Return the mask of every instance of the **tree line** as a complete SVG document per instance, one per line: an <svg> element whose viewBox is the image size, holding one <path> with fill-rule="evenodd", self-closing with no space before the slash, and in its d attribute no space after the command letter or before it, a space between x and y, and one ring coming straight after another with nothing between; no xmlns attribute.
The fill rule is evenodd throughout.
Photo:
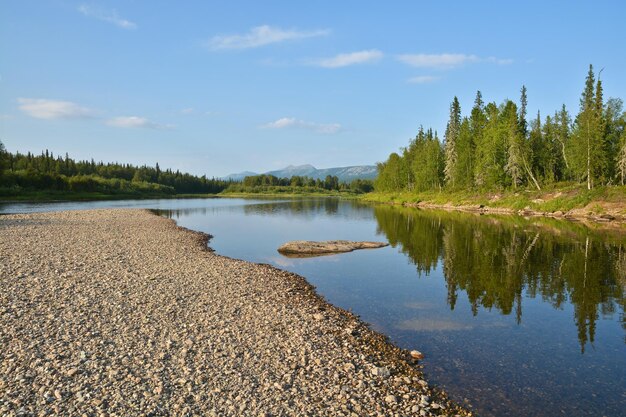
<svg viewBox="0 0 626 417"><path fill-rule="evenodd" d="M304 176L293 176L289 178L280 178L270 174L259 174L261 175L246 176L241 183L233 183L228 187L227 192L251 192L255 193L264 192L317 192L340 191L347 191L355 193L365 193L374 190L373 181L362 179L355 179L350 182L341 182L337 176L328 175L323 179Z"/></svg>
<svg viewBox="0 0 626 417"><path fill-rule="evenodd" d="M624 185L626 180L626 116L621 98L611 98L604 102L602 81L590 65L581 97L579 112L573 120L564 104L559 110L542 119L540 112L528 123L527 118L527 88L522 86L519 105L508 99L498 106L495 102L485 104L479 90L469 115L463 117L457 96L453 98L443 143L434 130L420 127L416 136L400 153L392 153L386 161L378 164L378 177L374 184L377 191L411 191L477 189L482 190L513 189L531 187L540 190L546 185L566 181L585 184L588 189L601 185Z"/></svg>
<svg viewBox="0 0 626 417"><path fill-rule="evenodd" d="M4 146L0 141L0 187L4 194L16 194L23 190L71 192L132 193L174 194L189 193L217 193L227 188L231 182L203 176L198 176L169 169L162 170L158 163L154 166L136 166L129 164L96 162L92 159L78 161L71 158L67 153L63 156L56 156L47 150L38 155L7 152Z"/></svg>

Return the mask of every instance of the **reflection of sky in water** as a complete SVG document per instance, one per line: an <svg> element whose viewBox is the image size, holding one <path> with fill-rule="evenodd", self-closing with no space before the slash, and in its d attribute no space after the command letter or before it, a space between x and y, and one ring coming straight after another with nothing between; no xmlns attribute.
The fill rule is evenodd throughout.
<svg viewBox="0 0 626 417"><path fill-rule="evenodd" d="M467 398L481 416L621 415L626 406L626 351L624 341L624 306L623 291L626 262L625 238L590 231L579 225L545 220L450 214L365 205L331 199L275 201L268 200L214 199L210 200L167 200L126 202L129 206L163 209L182 226L214 235L209 245L223 255L274 265L304 275L328 301L354 312L403 347L417 349L427 354L423 364L430 379L446 388L459 402ZM393 246L314 258L286 258L275 250L289 240L336 240L388 240ZM65 203L45 207L57 209L124 206L124 202ZM14 211L25 206L0 206L0 211ZM588 282L578 279L586 267Z"/></svg>

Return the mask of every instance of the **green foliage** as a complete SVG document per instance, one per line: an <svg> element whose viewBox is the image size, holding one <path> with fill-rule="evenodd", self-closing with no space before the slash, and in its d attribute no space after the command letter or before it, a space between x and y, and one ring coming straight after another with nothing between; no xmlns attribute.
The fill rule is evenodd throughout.
<svg viewBox="0 0 626 417"><path fill-rule="evenodd" d="M532 187L538 190L558 182L572 180L586 183L588 189L598 186L626 182L626 114L619 99L610 99L604 105L602 84L590 66L580 104L580 110L573 123L565 107L542 120L540 114L529 124L526 119L528 99L526 86L522 87L519 107L509 99L498 106L495 102L485 104L481 92L477 92L469 117L462 117L457 97L452 100L443 146L431 129L419 128L417 136L399 153L392 153L386 161L378 164L378 177L374 185L377 192L417 193L444 188L450 192L466 189L485 191L499 191Z"/></svg>
<svg viewBox="0 0 626 417"><path fill-rule="evenodd" d="M369 180L359 179L354 180L350 183L340 183L338 177L328 175L324 180L311 178L304 176L294 176L290 178L279 178L273 175L261 174L262 175L249 176L245 177L241 183L231 183L223 193L238 194L307 194L335 194L339 193L356 194L369 192L373 190L373 182Z"/></svg>
<svg viewBox="0 0 626 417"><path fill-rule="evenodd" d="M218 193L226 188L230 182L202 177L170 170L162 171L159 166L153 167L144 166L138 167L129 164L109 163L97 163L93 160L89 161L74 161L66 153L65 157L56 157L47 150L40 155L12 153L1 150L0 155L0 185L5 196L17 196L21 194L45 191L70 194L87 193L142 195L171 195L183 193Z"/></svg>

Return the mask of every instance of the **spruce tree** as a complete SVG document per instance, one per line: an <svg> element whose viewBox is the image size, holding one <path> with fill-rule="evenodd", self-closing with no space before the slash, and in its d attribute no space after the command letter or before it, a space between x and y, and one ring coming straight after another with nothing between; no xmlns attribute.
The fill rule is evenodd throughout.
<svg viewBox="0 0 626 417"><path fill-rule="evenodd" d="M520 133L525 140L528 133L528 125L526 120L527 110L527 103L528 105L527 96L527 90L524 84L521 89L520 103L519 114L519 129Z"/></svg>
<svg viewBox="0 0 626 417"><path fill-rule="evenodd" d="M444 175L445 183L453 188L455 185L455 171L458 159L458 155L457 144L460 132L461 118L461 108L457 97L455 96L450 106L450 118L447 125L445 135L445 154Z"/></svg>
<svg viewBox="0 0 626 417"><path fill-rule="evenodd" d="M568 178L570 175L570 163L569 165L566 149L570 147L569 138L570 140L570 132L571 118L564 103L559 113L555 112L555 122L557 126L555 137L559 144L560 145L562 158L565 165L564 178Z"/></svg>
<svg viewBox="0 0 626 417"><path fill-rule="evenodd" d="M592 188L596 182L603 179L606 166L606 161L602 115L599 111L602 107L602 87L601 82L596 83L592 65L590 65L585 84L585 88L581 96L580 105L580 110L576 118L574 130L571 141L572 152L572 167L579 180L586 180L588 190Z"/></svg>
<svg viewBox="0 0 626 417"><path fill-rule="evenodd" d="M525 98L525 87L522 88L522 98L519 115L519 118L514 118L515 113L510 111L513 103L509 101L507 104L509 109L505 107L505 111L503 123L503 127L507 145L507 160L504 169L506 173L510 176L511 183L514 188L522 185L524 174L524 164L523 159L525 151L524 148L525 142L523 133L526 129L525 112L526 103Z"/></svg>

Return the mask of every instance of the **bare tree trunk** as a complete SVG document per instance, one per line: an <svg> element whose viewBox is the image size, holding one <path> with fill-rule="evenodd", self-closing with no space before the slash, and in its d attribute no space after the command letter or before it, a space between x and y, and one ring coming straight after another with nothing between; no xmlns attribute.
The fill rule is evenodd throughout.
<svg viewBox="0 0 626 417"><path fill-rule="evenodd" d="M538 182L532 173L532 171L530 170L526 161L525 158L522 158L522 159L524 166L525 169L527 173L534 183L536 187L540 192L541 190L541 188Z"/></svg>
<svg viewBox="0 0 626 417"><path fill-rule="evenodd" d="M565 149L565 145L563 141L559 140L561 144L562 150L562 152L564 160L566 167L568 170L570 169L568 161L566 156Z"/></svg>

